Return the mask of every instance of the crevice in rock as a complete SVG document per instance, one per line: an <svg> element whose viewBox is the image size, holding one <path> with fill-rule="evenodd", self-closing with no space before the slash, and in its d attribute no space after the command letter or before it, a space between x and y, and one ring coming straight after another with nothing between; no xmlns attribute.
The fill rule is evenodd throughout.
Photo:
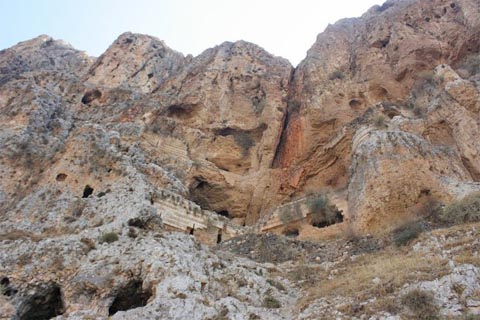
<svg viewBox="0 0 480 320"><path fill-rule="evenodd" d="M288 104L283 121L279 141L275 149L274 156L272 163L271 168L279 168L283 151L284 151L286 145L286 141L288 133L289 122L290 122L292 116L299 113L300 109L300 103L295 100L290 100Z"/></svg>
<svg viewBox="0 0 480 320"><path fill-rule="evenodd" d="M132 280L124 286L119 289L114 300L109 308L109 316L113 315L119 311L124 311L136 308L145 306L152 295L151 289L142 289L143 282L140 280Z"/></svg>
<svg viewBox="0 0 480 320"><path fill-rule="evenodd" d="M59 286L55 284L48 284L36 290L35 294L29 296L24 300L22 301L17 309L17 319L22 320L46 320L63 314L64 310L64 306L62 300L61 291Z"/></svg>
<svg viewBox="0 0 480 320"><path fill-rule="evenodd" d="M470 174L473 180L473 181L478 182L480 181L480 173L471 162L468 158L462 156L461 158L463 165Z"/></svg>

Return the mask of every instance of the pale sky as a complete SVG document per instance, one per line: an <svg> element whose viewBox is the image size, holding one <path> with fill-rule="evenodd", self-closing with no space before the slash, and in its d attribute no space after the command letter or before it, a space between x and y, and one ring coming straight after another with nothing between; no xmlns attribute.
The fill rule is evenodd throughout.
<svg viewBox="0 0 480 320"><path fill-rule="evenodd" d="M271 53L288 59L296 66L305 56L307 51L313 44L318 33L322 32L328 24L347 17L358 17L375 4L383 4L382 0L222 0L73 0L0 0L0 50L22 41L44 34L69 42L76 48L84 51L93 56L99 56L122 33L126 31L148 34L164 40L169 47L185 54L197 55L206 49L227 41L245 40L261 46Z"/></svg>

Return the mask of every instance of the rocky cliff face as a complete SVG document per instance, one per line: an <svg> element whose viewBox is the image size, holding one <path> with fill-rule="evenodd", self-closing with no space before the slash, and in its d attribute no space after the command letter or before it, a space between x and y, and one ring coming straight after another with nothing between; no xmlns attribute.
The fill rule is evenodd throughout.
<svg viewBox="0 0 480 320"><path fill-rule="evenodd" d="M62 42L43 35L0 52L0 212L0 274L20 292L4 313L20 319L27 319L36 294L46 298L50 309L41 311L48 315L69 314L81 317L87 309L104 316L126 307L121 294L136 293L141 307L157 292L169 291L169 296L154 298L165 310L143 309L141 317L148 318L159 312L181 315L196 310L190 296L182 310L175 299L184 300L187 291L216 300L214 290L225 287L220 273L212 278L209 273L218 262L209 249L197 247L163 230L187 232L210 245L251 231L271 231L309 239L343 236L346 231L358 235L379 234L423 217L422 205L433 199L445 204L480 189L479 128L480 92L480 2L476 0L436 1L400 0L373 7L360 18L342 20L326 28L297 68L248 41L226 42L195 57L181 55L153 37L125 32L99 58L92 58ZM205 304L198 318L213 317L219 310L240 308L239 318L264 312L260 305L252 307L248 300L270 295L284 304L297 299L296 292L286 296L256 281L242 290L236 302ZM174 247L182 241L184 257L198 251L207 258L197 261L203 271L191 275L188 271L197 267L175 262ZM257 266L232 257L232 273L244 273L252 280L258 272ZM149 252L149 258L136 265L140 252ZM182 274L182 279L172 279L168 267ZM328 207L334 218L316 214ZM287 318L299 312L289 308L283 316ZM169 248L168 254L158 251L158 246ZM102 267L114 263L115 270Z"/></svg>

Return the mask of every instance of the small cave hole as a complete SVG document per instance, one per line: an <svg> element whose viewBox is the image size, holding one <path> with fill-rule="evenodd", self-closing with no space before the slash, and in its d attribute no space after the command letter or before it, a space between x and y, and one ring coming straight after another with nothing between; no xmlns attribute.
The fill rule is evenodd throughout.
<svg viewBox="0 0 480 320"><path fill-rule="evenodd" d="M109 316L113 315L119 311L124 311L136 308L145 306L152 295L151 289L142 289L142 281L138 280L132 280L119 290L109 309Z"/></svg>
<svg viewBox="0 0 480 320"><path fill-rule="evenodd" d="M153 77L153 73L149 73L147 76L149 80L150 79Z"/></svg>
<svg viewBox="0 0 480 320"><path fill-rule="evenodd" d="M356 99L352 99L351 101L350 99L349 106L353 109L358 109L362 106L362 102Z"/></svg>
<svg viewBox="0 0 480 320"><path fill-rule="evenodd" d="M222 211L218 211L217 214L224 217L229 218L230 218L230 215L228 211L226 210L220 210Z"/></svg>
<svg viewBox="0 0 480 320"><path fill-rule="evenodd" d="M67 175L63 173L59 173L56 177L56 181L57 181L61 182L66 180L67 176Z"/></svg>
<svg viewBox="0 0 480 320"><path fill-rule="evenodd" d="M178 105L172 105L167 108L167 115L168 117L187 118L193 115L194 107L193 105L185 105L182 104Z"/></svg>
<svg viewBox="0 0 480 320"><path fill-rule="evenodd" d="M42 320L51 319L64 313L64 306L62 300L61 291L59 285L52 285L40 289L33 295L27 297L20 305L17 310L17 318L21 320Z"/></svg>
<svg viewBox="0 0 480 320"><path fill-rule="evenodd" d="M86 185L83 191L82 199L83 198L88 198L91 194L92 196L92 194L94 190L91 186L87 185Z"/></svg>
<svg viewBox="0 0 480 320"><path fill-rule="evenodd" d="M217 239L216 243L218 244L221 243L222 239L222 232L220 229L217 235Z"/></svg>
<svg viewBox="0 0 480 320"><path fill-rule="evenodd" d="M8 277L3 277L0 281L0 286L4 288L3 289L0 293L1 294L2 294L9 297L15 295L17 292L18 291L10 286L10 281Z"/></svg>
<svg viewBox="0 0 480 320"><path fill-rule="evenodd" d="M187 227L186 232L190 235L194 235L195 227L195 226L191 227Z"/></svg>
<svg viewBox="0 0 480 320"><path fill-rule="evenodd" d="M84 104L88 104L92 102L97 99L99 99L102 95L101 91L97 89L93 89L86 92L82 98L81 102Z"/></svg>
<svg viewBox="0 0 480 320"><path fill-rule="evenodd" d="M455 3L451 3L450 6L452 9L456 7L456 4Z"/></svg>
<svg viewBox="0 0 480 320"><path fill-rule="evenodd" d="M423 196L430 196L431 194L431 190L429 189L423 189L420 191L420 195Z"/></svg>

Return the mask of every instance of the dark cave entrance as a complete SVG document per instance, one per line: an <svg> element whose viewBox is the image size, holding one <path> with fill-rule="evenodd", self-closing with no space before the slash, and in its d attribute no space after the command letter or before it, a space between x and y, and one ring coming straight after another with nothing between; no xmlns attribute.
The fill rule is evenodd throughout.
<svg viewBox="0 0 480 320"><path fill-rule="evenodd" d="M87 185L86 185L83 191L82 199L83 198L87 198L92 194L94 190L91 186Z"/></svg>
<svg viewBox="0 0 480 320"><path fill-rule="evenodd" d="M132 280L120 289L117 294L114 300L109 308L109 316L113 315L119 311L124 311L136 308L145 306L152 295L151 289L144 290L142 287L142 281L138 280Z"/></svg>
<svg viewBox="0 0 480 320"><path fill-rule="evenodd" d="M335 209L333 213L333 214L316 215L311 217L311 225L318 228L324 228L329 226L335 224L343 222L344 216L343 218L343 213L341 210Z"/></svg>
<svg viewBox="0 0 480 320"><path fill-rule="evenodd" d="M223 231L219 230L217 235L217 239L216 243L218 244L221 243L222 239L222 232Z"/></svg>
<svg viewBox="0 0 480 320"><path fill-rule="evenodd" d="M218 215L228 218L230 218L230 213L226 210L221 210L217 212Z"/></svg>
<svg viewBox="0 0 480 320"><path fill-rule="evenodd" d="M87 91L82 98L81 102L84 104L88 105L89 104L95 100L100 98L102 95L101 91L97 89L94 89Z"/></svg>
<svg viewBox="0 0 480 320"><path fill-rule="evenodd" d="M64 306L62 300L60 287L58 285L54 284L45 287L39 290L33 295L26 298L20 305L17 310L17 317L21 320L46 320L61 315L64 311Z"/></svg>

